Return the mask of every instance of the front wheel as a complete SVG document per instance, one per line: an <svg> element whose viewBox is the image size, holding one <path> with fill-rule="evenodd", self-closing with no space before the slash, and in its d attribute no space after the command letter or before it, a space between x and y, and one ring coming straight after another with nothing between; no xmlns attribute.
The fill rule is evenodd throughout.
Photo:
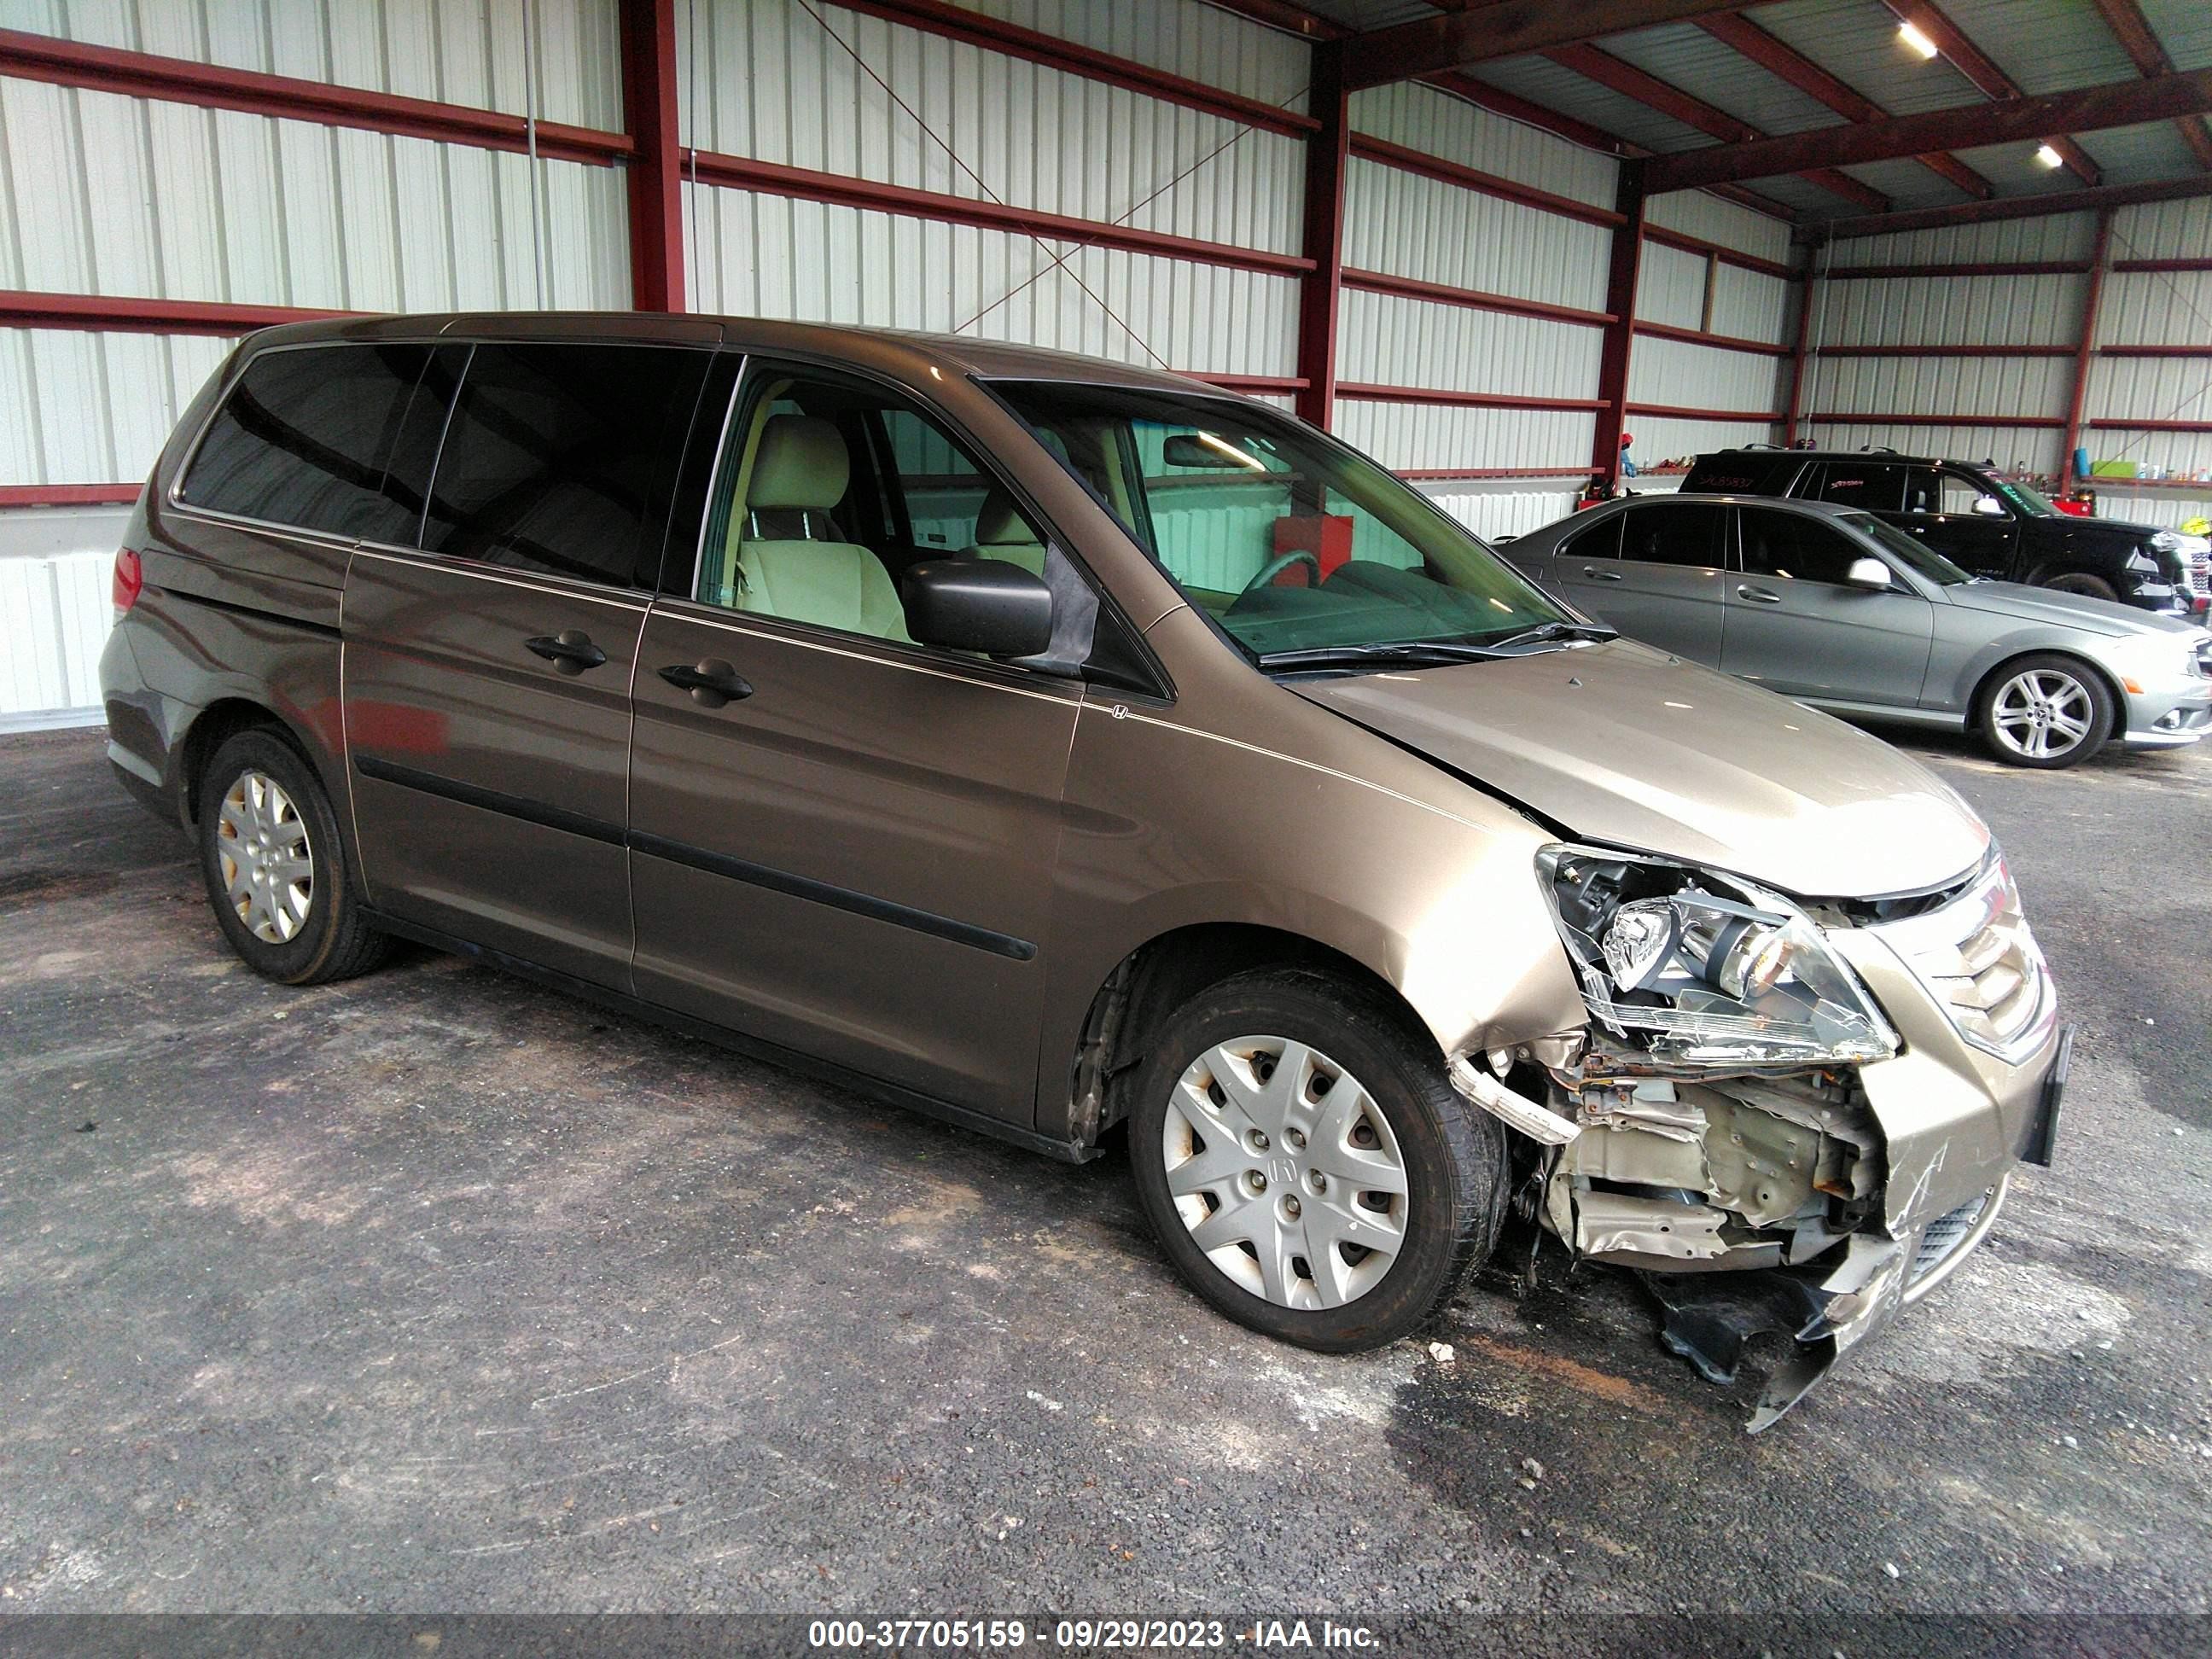
<svg viewBox="0 0 2212 1659"><path fill-rule="evenodd" d="M2000 761L2023 767L2052 769L2070 766L2089 758L2102 747L2113 728L2116 712L2113 696L2096 674L2069 657L2047 653L2024 658L2003 666L1987 683L1977 701L1977 723L1988 745Z"/></svg>
<svg viewBox="0 0 2212 1659"><path fill-rule="evenodd" d="M198 830L204 876L219 925L234 950L256 973L293 986L320 983L362 974L384 959L388 940L365 920L349 880L334 813L315 774L297 750L271 731L252 728L227 739L210 759L200 789Z"/></svg>
<svg viewBox="0 0 2212 1659"><path fill-rule="evenodd" d="M2051 591L2116 602L2119 602L2119 594L2111 583L2094 574L2076 572L2056 576L2045 584Z"/></svg>
<svg viewBox="0 0 2212 1659"><path fill-rule="evenodd" d="M1421 1327L1468 1268L1492 1248L1504 1215L1509 1169L1502 1127L1451 1090L1436 1048L1410 1026L1406 1012L1371 988L1310 969L1264 969L1239 974L1204 993L1170 1018L1139 1069L1128 1133L1138 1199L1171 1263L1194 1291L1224 1314L1264 1334L1321 1351L1351 1352L1387 1344Z"/></svg>

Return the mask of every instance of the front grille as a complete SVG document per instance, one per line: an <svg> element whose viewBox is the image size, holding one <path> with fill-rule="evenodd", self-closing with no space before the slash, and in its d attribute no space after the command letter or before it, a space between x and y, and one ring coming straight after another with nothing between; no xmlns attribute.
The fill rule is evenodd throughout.
<svg viewBox="0 0 2212 1659"><path fill-rule="evenodd" d="M1957 1250L1983 1212L1990 1200L1986 1194L1976 1197L1930 1223L1923 1232L1906 1282L1917 1282L1933 1271Z"/></svg>
<svg viewBox="0 0 2212 1659"><path fill-rule="evenodd" d="M1967 1041L2003 1059L2015 1059L2041 1039L2056 1007L2047 967L2021 908L2018 894L2000 857L1958 898L1933 912L1881 926L1875 929L1901 956Z"/></svg>

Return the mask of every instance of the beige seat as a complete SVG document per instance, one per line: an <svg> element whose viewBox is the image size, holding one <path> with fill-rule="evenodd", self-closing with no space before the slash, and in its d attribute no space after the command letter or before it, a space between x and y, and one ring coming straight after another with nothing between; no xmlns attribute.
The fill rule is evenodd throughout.
<svg viewBox="0 0 2212 1659"><path fill-rule="evenodd" d="M1046 549L1009 495L994 487L987 496L976 521L974 544L965 550L963 557L999 559L1015 564L1042 578L1045 573Z"/></svg>
<svg viewBox="0 0 2212 1659"><path fill-rule="evenodd" d="M771 416L762 432L747 490L745 532L738 545L735 608L898 641L909 641L900 600L884 566L872 551L859 544L817 538L817 529L836 532L827 515L846 494L850 461L844 441L833 423L819 417L786 414ZM774 533L795 527L796 537Z"/></svg>

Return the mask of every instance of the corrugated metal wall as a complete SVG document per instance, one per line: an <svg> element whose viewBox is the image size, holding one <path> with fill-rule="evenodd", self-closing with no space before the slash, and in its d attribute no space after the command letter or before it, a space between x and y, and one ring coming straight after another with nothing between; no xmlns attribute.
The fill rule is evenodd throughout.
<svg viewBox="0 0 2212 1659"><path fill-rule="evenodd" d="M702 311L856 325L965 331L1183 371L1281 376L1293 374L1298 293L1294 279L1190 261L1054 242L1024 235L711 185L686 186L693 305Z"/></svg>
<svg viewBox="0 0 2212 1659"><path fill-rule="evenodd" d="M2093 460L2120 461L2166 475L2124 497L2114 494L2119 485L2099 484L2100 510L2140 521L2175 525L2212 514L2212 432L2094 426L2083 437ZM2115 269L2107 278L2100 312L2099 345L2212 347L2212 273L2203 271L2131 271ZM2212 360L2203 356L2100 356L2092 362L2085 410L2089 422L2131 420L2185 423L2212 429ZM2127 207L2114 216L2111 240L2114 262L2212 258L2212 198Z"/></svg>
<svg viewBox="0 0 2212 1659"><path fill-rule="evenodd" d="M2096 248L2096 216L2078 213L1849 240L1823 254L1823 269L1906 264L2081 264L2081 271L1860 278L1826 276L1817 283L1804 408L1808 415L1845 417L1808 422L1803 429L1823 443L1951 454L2051 478L2062 472L2075 368L2073 356L1826 355L1832 348L1973 349L2077 346L2090 283L2087 267ZM2212 201L2200 199L2126 207L2113 212L2085 402L2082 443L2093 461L2121 460L2168 476L2146 481L2124 499L2100 483L2100 509L2154 522L2181 522L2212 509L2212 431L2159 429L2166 424L2212 426L2212 362L2198 356L2103 356L2106 347L2201 349L2212 340L2212 274L2125 270L2130 262L2212 258ZM1993 426L1976 417L2038 419L2039 426Z"/></svg>
<svg viewBox="0 0 2212 1659"><path fill-rule="evenodd" d="M1347 268L1593 312L1603 309L1610 233L1605 227L1382 163L1354 158L1346 181L1345 258ZM1345 292L1339 339L1338 374L1342 382L1540 398L1594 398L1602 338L1596 326L1354 289ZM1335 424L1346 440L1399 470L1438 471L1516 469L1552 472L1587 465L1595 416L1583 411L1490 409L1339 398ZM1610 208L1617 184L1612 160L1423 86L1407 83L1358 93L1350 101L1353 131L1590 205ZM1557 487L1538 485L1527 499L1556 500ZM1490 518L1468 519L1480 531L1504 534ZM1488 504L1510 498L1510 493L1464 497Z"/></svg>
<svg viewBox="0 0 2212 1659"><path fill-rule="evenodd" d="M1279 253L1298 248L1304 161L1302 141L861 14L789 0L725 0L678 14L683 142L724 154ZM698 310L978 332L1187 370L1273 376L1292 374L1297 284L1289 277L948 225L911 216L820 205L708 184L687 187L689 288ZM1250 96L1290 105L1304 87L1304 62L1244 39L1271 33L1208 8L1182 7L1206 19L1163 66L1183 73L1217 59L1231 64ZM1001 10L1027 24L1036 7Z"/></svg>
<svg viewBox="0 0 2212 1659"><path fill-rule="evenodd" d="M0 289L134 300L362 310L627 306L627 216L622 170L437 142L0 77ZM1304 153L1302 139L817 0L679 0L679 137L709 152L1282 255L1300 251ZM696 308L893 326L957 329L1218 375L1294 378L1299 283L1279 272L948 223L912 202L853 208L696 179L682 188L689 297ZM1479 296L1472 305L1346 288L1338 340L1341 382L1506 400L1595 399L1603 337L1595 325L1486 307L1480 295L1594 312L1603 308L1611 232L1585 217L1358 156L1347 173L1346 264ZM623 126L617 0L0 0L0 27L607 130ZM143 477L163 435L230 342L112 321L84 329L0 329L0 486L113 486ZM1518 533L1565 508L1590 457L1594 413L1354 394L1340 397L1334 424L1487 534ZM1824 359L1805 406L1850 416L1825 435L2051 464L2044 434L1975 427L1971 420L2063 401L2061 359ZM1310 67L1303 41L1196 0L961 0L969 9L1286 109L1303 110ZM1827 344L2060 343L2071 338L2077 277L1825 283L1820 338ZM1356 131L1577 204L1609 210L1618 182L1613 160L1419 84L1357 94ZM1629 422L1643 465L1778 434L1759 420L1638 413L1636 406L1753 414L1786 406L1787 358L1644 333L1633 342ZM1791 284L1767 271L1653 241L1645 246L1636 313L1644 325L1779 344L1796 329ZM1850 243L1843 256L1864 263L2085 258L2094 225L2078 216ZM2197 365L2183 359L2100 360L2091 387L2091 417L2191 419L2203 407ZM2104 338L2156 345L2189 308L2212 309L2212 278L2123 272L2111 279ZM1691 192L1653 200L1652 224L1768 262L1790 258L1788 226L1715 197ZM40 663L76 661L54 617L103 617L103 605L58 610L78 551L101 561L101 547L20 555L3 629L43 628ZM2212 256L2212 204L2130 209L2115 222L2114 258ZM2109 447L2160 466L2212 463L2201 434L2112 430ZM47 677L0 690L0 712L80 687ZM1957 415L1960 430L1871 424L1874 416ZM34 659L10 630L11 665Z"/></svg>

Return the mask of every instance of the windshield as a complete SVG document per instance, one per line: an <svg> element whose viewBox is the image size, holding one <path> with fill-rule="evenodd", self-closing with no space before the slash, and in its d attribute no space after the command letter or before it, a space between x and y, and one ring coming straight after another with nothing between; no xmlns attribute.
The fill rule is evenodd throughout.
<svg viewBox="0 0 2212 1659"><path fill-rule="evenodd" d="M1060 383L994 381L991 386L1061 464L1092 493L1190 600L1264 667L1338 653L1388 659L1392 647L1426 647L1432 657L1455 647L1526 643L1515 636L1553 626L1570 635L1582 626L1421 495L1377 465L1292 418L1245 402L1175 392Z"/></svg>
<svg viewBox="0 0 2212 1659"><path fill-rule="evenodd" d="M1945 586L1964 584L1975 580L1967 573L1915 538L1869 514L1854 513L1841 516L1841 524L1877 543L1887 556L1929 580Z"/></svg>
<svg viewBox="0 0 2212 1659"><path fill-rule="evenodd" d="M2060 516L2057 510L2045 496L2030 486L1999 478L1990 479L2000 494L2029 516L2049 518Z"/></svg>

